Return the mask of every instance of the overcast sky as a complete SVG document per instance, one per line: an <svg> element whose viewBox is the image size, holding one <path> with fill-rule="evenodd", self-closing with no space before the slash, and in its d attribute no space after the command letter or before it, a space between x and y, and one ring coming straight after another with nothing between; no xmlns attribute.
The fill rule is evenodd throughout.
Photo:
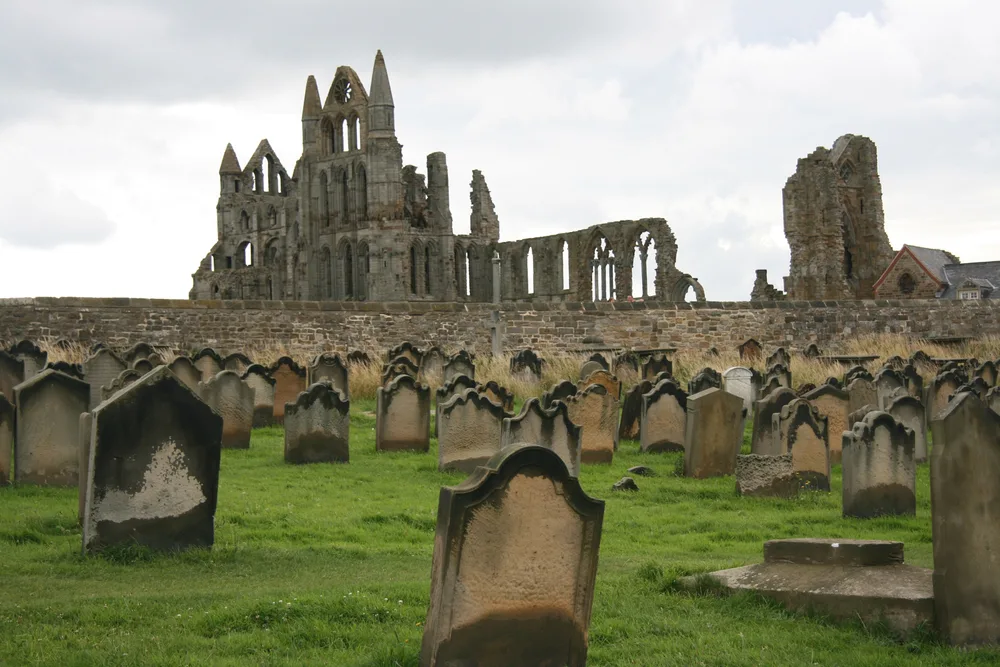
<svg viewBox="0 0 1000 667"><path fill-rule="evenodd" d="M352 65L367 85L376 49L384 52L395 98L397 129L406 162L424 168L428 152L447 152L455 232L468 233L470 171L481 168L493 193L504 241L582 228L604 221L665 216L679 242L678 267L701 280L709 299L746 300L757 268L765 268L777 288L788 271L788 249L782 231L781 189L799 158L847 133L867 135L877 143L888 235L895 249L906 243L949 249L965 262L1000 259L1000 3L993 0L434 0L336 0L170 0L1 0L0 56L0 296L186 296L197 264L215 242L219 163L228 141L244 163L264 136L290 170L301 151L300 113L306 76L315 74L324 98L338 64Z"/></svg>

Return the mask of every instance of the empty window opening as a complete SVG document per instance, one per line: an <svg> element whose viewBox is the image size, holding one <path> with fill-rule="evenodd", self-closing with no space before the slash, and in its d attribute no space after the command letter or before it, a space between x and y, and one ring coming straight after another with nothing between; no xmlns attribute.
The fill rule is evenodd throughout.
<svg viewBox="0 0 1000 667"><path fill-rule="evenodd" d="M353 275L354 271L353 252L352 246L349 243L344 246L344 275L345 295L352 298L354 294L354 286Z"/></svg>
<svg viewBox="0 0 1000 667"><path fill-rule="evenodd" d="M909 273L903 273L898 280L898 288L901 293L908 296L914 292L916 284L913 276Z"/></svg>
<svg viewBox="0 0 1000 667"><path fill-rule="evenodd" d="M220 294L220 290L218 285L214 285L212 289L212 293L214 298L218 299Z"/></svg>
<svg viewBox="0 0 1000 667"><path fill-rule="evenodd" d="M336 152L335 138L335 134L333 126L329 119L323 120L322 135L323 147L327 155L328 154L332 154Z"/></svg>
<svg viewBox="0 0 1000 667"><path fill-rule="evenodd" d="M657 253L654 240L649 231L644 231L637 237L634 250L632 277L632 296L636 298L647 298L656 295L655 280L657 265Z"/></svg>
<svg viewBox="0 0 1000 667"><path fill-rule="evenodd" d="M327 298L332 298L333 294L333 270L331 253L328 247L323 249L322 261L324 296Z"/></svg>
<svg viewBox="0 0 1000 667"><path fill-rule="evenodd" d="M468 297L472 295L472 277L471 268L473 255L470 249L466 254L465 269L465 295Z"/></svg>
<svg viewBox="0 0 1000 667"><path fill-rule="evenodd" d="M231 256L226 256L226 268L228 269L232 269L233 267L233 257Z"/></svg>
<svg viewBox="0 0 1000 667"><path fill-rule="evenodd" d="M358 212L358 216L359 220L367 220L368 216L367 201L367 180L366 171L363 165L359 165L357 173L357 181L356 186L357 190L356 197Z"/></svg>
<svg viewBox="0 0 1000 667"><path fill-rule="evenodd" d="M527 294L533 295L535 291L534 276L534 259L533 250L530 246L526 255L526 261Z"/></svg>
<svg viewBox="0 0 1000 667"><path fill-rule="evenodd" d="M261 169L259 167L253 171L254 187L254 192L259 194L264 192L264 181Z"/></svg>
<svg viewBox="0 0 1000 667"><path fill-rule="evenodd" d="M431 286L431 257L430 248L429 246L425 248L424 255L424 281L425 283L424 287L425 295L429 295L432 293Z"/></svg>
<svg viewBox="0 0 1000 667"><path fill-rule="evenodd" d="M211 256L210 257L210 271L214 272L216 269L215 260L215 256L213 255Z"/></svg>
<svg viewBox="0 0 1000 667"><path fill-rule="evenodd" d="M244 266L249 267L253 266L254 258L253 244L249 242L245 242L242 249L243 258L243 262Z"/></svg>
<svg viewBox="0 0 1000 667"><path fill-rule="evenodd" d="M614 262L615 254L608 241L605 237L601 236L591 255L592 279L592 296L594 301L614 300L616 292L616 284Z"/></svg>
<svg viewBox="0 0 1000 667"><path fill-rule="evenodd" d="M341 152L349 150L348 144L349 138L347 119L340 119L340 150Z"/></svg>
<svg viewBox="0 0 1000 667"><path fill-rule="evenodd" d="M241 192L240 191L240 179L234 179L234 191L237 193Z"/></svg>
<svg viewBox="0 0 1000 667"><path fill-rule="evenodd" d="M329 226L330 209L329 204L329 187L327 175L325 171L321 171L319 178L319 207L320 219L323 227Z"/></svg>
<svg viewBox="0 0 1000 667"><path fill-rule="evenodd" d="M564 292L570 289L570 263L568 243L564 240L560 244L560 256L561 272L561 288Z"/></svg>
<svg viewBox="0 0 1000 667"><path fill-rule="evenodd" d="M410 251L410 288L411 294L417 294L417 255L415 247L411 246Z"/></svg>
<svg viewBox="0 0 1000 667"><path fill-rule="evenodd" d="M264 184L268 193L273 194L276 190L274 160L272 156L267 154L262 162L262 168L264 171Z"/></svg>
<svg viewBox="0 0 1000 667"><path fill-rule="evenodd" d="M351 129L352 141L352 150L361 150L360 137L360 121L356 116L353 120Z"/></svg>
<svg viewBox="0 0 1000 667"><path fill-rule="evenodd" d="M346 170L343 170L340 186L341 213L341 223L347 223L349 212L349 190L348 175Z"/></svg>

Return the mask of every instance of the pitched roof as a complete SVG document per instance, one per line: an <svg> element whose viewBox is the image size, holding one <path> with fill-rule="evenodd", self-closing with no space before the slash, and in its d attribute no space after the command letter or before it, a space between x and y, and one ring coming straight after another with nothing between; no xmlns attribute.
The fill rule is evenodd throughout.
<svg viewBox="0 0 1000 667"><path fill-rule="evenodd" d="M941 298L955 298L959 288L967 282L980 287L985 287L992 290L985 298L1000 298L1000 291L993 288L1000 284L1000 261L978 262L964 264L947 264L944 269L948 285Z"/></svg>
<svg viewBox="0 0 1000 667"><path fill-rule="evenodd" d="M238 159L231 143L226 147L219 171L220 174L240 174L242 171Z"/></svg>
<svg viewBox="0 0 1000 667"><path fill-rule="evenodd" d="M376 55L372 76L369 98L369 105L380 105L393 106L393 99L387 71L384 59L381 51L379 50Z"/></svg>
<svg viewBox="0 0 1000 667"><path fill-rule="evenodd" d="M941 282L947 282L944 270L944 266L952 264L958 264L958 259L953 255L944 250L908 245L904 245L904 248L909 250L916 260L922 264L935 278Z"/></svg>

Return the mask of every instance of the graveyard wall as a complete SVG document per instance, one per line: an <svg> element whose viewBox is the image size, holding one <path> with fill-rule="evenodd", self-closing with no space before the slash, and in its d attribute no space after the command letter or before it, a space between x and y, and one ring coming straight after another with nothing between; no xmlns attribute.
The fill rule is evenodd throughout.
<svg viewBox="0 0 1000 667"><path fill-rule="evenodd" d="M433 343L448 349L462 347L485 354L490 350L490 316L493 305L477 303L216 301L160 300L119 298L32 298L0 300L0 339L64 339L86 343L101 341L120 348L142 341L189 350L211 345L222 352L257 349L279 343L295 354L313 354L321 350L387 348L407 340L423 345ZM593 346L649 348L667 347L732 349L751 336L767 346L780 344L798 349L814 341L826 353L838 352L849 337L872 333L900 333L927 337L1000 335L1000 300L870 300L862 301L816 301L661 303L503 303L499 307L506 348L573 350Z"/></svg>

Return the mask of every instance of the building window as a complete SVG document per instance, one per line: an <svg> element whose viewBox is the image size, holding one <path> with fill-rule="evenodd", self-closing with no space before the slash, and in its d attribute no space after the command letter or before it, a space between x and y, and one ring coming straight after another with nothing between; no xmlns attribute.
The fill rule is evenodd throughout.
<svg viewBox="0 0 1000 667"><path fill-rule="evenodd" d="M976 300L980 299L980 292L977 288L972 290L964 290L960 291L959 296L960 300Z"/></svg>
<svg viewBox="0 0 1000 667"><path fill-rule="evenodd" d="M911 274L907 273L903 273L898 280L897 286L901 294L905 295L909 295L913 293L915 289L915 281Z"/></svg>

